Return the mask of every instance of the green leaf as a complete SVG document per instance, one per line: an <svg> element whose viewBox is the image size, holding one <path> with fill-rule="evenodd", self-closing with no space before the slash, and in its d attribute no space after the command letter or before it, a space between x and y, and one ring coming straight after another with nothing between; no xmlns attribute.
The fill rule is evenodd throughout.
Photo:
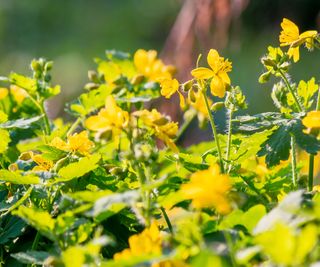
<svg viewBox="0 0 320 267"><path fill-rule="evenodd" d="M290 152L290 143L291 137L286 126L280 126L279 128L275 130L261 146L261 149L257 154L258 157L266 156L266 160L265 158L266 163L269 168L271 167L279 164L281 160L287 160L289 156Z"/></svg>
<svg viewBox="0 0 320 267"><path fill-rule="evenodd" d="M282 116L284 115L278 112L266 112L264 113L263 113L251 116L248 115L244 116L238 116L233 120L234 128L240 131L249 132L261 131L264 130L269 129L277 125L281 125L287 121L288 120Z"/></svg>
<svg viewBox="0 0 320 267"><path fill-rule="evenodd" d="M250 208L248 211L244 212L240 210L239 209L235 210L224 218L220 224L219 227L220 230L232 229L234 226L238 225L242 225L247 228L251 234L253 230L256 225L260 220L266 213L266 209L264 205L259 204Z"/></svg>
<svg viewBox="0 0 320 267"><path fill-rule="evenodd" d="M304 128L302 124L300 119L294 119L292 120L288 120L271 134L265 142L261 146L261 150L257 154L258 156L262 156L266 155L266 163L268 167L274 166L280 163L280 160L287 160L289 156L290 152L291 144L291 136L293 135L299 147L311 154L316 155L320 148L320 141L315 138L314 136L305 134L303 131Z"/></svg>
<svg viewBox="0 0 320 267"><path fill-rule="evenodd" d="M37 89L37 85L36 80L19 74L12 72L9 76L10 82L15 85L24 89L27 91L32 93L36 91Z"/></svg>
<svg viewBox="0 0 320 267"><path fill-rule="evenodd" d="M55 221L50 215L47 211L39 210L41 209L32 208L24 206L20 206L18 209L12 212L13 215L16 215L23 219L26 223L30 225L36 229L51 240L55 241L55 237L53 232L55 227Z"/></svg>
<svg viewBox="0 0 320 267"><path fill-rule="evenodd" d="M42 115L31 118L25 119L20 119L12 121L8 121L4 123L0 124L0 128L7 129L16 128L20 128L24 129L29 127L31 124L36 122L43 118L43 115Z"/></svg>
<svg viewBox="0 0 320 267"><path fill-rule="evenodd" d="M44 251L27 251L25 252L20 252L12 254L11 255L11 256L20 262L26 264L31 264L42 265L44 262L50 255L48 252Z"/></svg>
<svg viewBox="0 0 320 267"><path fill-rule="evenodd" d="M9 241L21 235L22 235L22 231L26 226L25 222L19 218L17 217L11 216L7 219L1 219L0 230L0 244L5 244Z"/></svg>
<svg viewBox="0 0 320 267"><path fill-rule="evenodd" d="M71 163L65 167L61 168L58 173L60 177L55 180L59 182L64 181L69 181L71 180L82 176L98 167L97 163L98 163L101 157L99 154L95 154L90 156L82 158L77 162L73 163Z"/></svg>
<svg viewBox="0 0 320 267"><path fill-rule="evenodd" d="M55 161L60 159L66 155L66 152L55 147L48 145L41 145L36 148L40 151L43 152L42 157L49 160Z"/></svg>
<svg viewBox="0 0 320 267"><path fill-rule="evenodd" d="M8 170L0 170L0 181L11 182L9 183L18 184L40 184L40 178L37 176L31 174L29 175L23 175L19 172L12 172Z"/></svg>
<svg viewBox="0 0 320 267"><path fill-rule="evenodd" d="M4 153L7 150L9 142L11 141L10 137L9 132L3 129L0 129L0 153Z"/></svg>

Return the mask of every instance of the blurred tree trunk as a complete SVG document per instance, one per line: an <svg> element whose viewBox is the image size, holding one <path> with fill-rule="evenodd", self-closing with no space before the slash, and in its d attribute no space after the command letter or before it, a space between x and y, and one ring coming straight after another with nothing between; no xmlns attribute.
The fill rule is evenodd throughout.
<svg viewBox="0 0 320 267"><path fill-rule="evenodd" d="M239 33L241 28L240 15L247 5L249 0L185 0L165 44L162 54L162 58L166 61L176 65L179 71L178 78L182 79L186 79L190 77L190 70L194 67L195 57L200 53L206 53L210 48L214 48L220 50L227 46L229 39L229 34L232 28L236 39L232 48L239 46Z"/></svg>

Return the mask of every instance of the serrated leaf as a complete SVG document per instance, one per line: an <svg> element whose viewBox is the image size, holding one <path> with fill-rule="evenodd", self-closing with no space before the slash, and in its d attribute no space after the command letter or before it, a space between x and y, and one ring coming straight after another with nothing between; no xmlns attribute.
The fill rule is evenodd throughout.
<svg viewBox="0 0 320 267"><path fill-rule="evenodd" d="M43 115L42 115L31 118L25 119L20 119L12 121L8 121L4 123L0 124L0 128L7 129L16 128L20 128L24 129L29 127L31 124L36 122L43 118Z"/></svg>
<svg viewBox="0 0 320 267"><path fill-rule="evenodd" d="M26 264L33 264L42 265L44 262L50 255L48 252L44 251L27 251L25 252L20 252L12 254L11 255L11 256L20 262Z"/></svg>
<svg viewBox="0 0 320 267"><path fill-rule="evenodd" d="M72 163L71 163L65 167L61 168L58 173L60 177L55 180L59 182L64 181L69 181L75 178L81 177L82 176L98 167L97 163L98 163L101 157L99 154L95 154L90 156L81 158L78 162Z"/></svg>
<svg viewBox="0 0 320 267"><path fill-rule="evenodd" d="M279 128L275 130L261 146L261 149L257 154L258 157L266 156L265 160L268 167L271 167L279 164L281 160L287 160L289 156L290 152L290 145L291 137L287 127L283 126L280 126Z"/></svg>
<svg viewBox="0 0 320 267"><path fill-rule="evenodd" d="M260 114L249 116L251 115L242 116L238 116L233 120L234 126L234 128L238 130L238 131L251 132L260 131L272 128L276 125L280 125L286 122L288 120L287 119L283 117L283 114L276 112L266 112Z"/></svg>
<svg viewBox="0 0 320 267"><path fill-rule="evenodd" d="M296 120L294 125L292 126L290 130L291 132L295 137L296 142L300 148L301 148L310 154L316 155L317 153L320 149L320 142L315 136L306 134L303 131L304 128L300 120Z"/></svg>
<svg viewBox="0 0 320 267"><path fill-rule="evenodd" d="M29 92L35 92L37 89L37 85L36 80L19 74L12 72L9 76L10 82L15 85L24 89Z"/></svg>
<svg viewBox="0 0 320 267"><path fill-rule="evenodd" d="M9 183L18 184L40 184L40 178L37 176L31 174L27 175L23 175L19 172L12 172L8 170L0 170L0 181L11 182Z"/></svg>
<svg viewBox="0 0 320 267"><path fill-rule="evenodd" d="M1 227L0 236L0 244L5 244L12 239L13 239L23 234L22 233L23 227L24 229L26 225L24 221L17 217L11 216L7 219L2 219L0 226Z"/></svg>

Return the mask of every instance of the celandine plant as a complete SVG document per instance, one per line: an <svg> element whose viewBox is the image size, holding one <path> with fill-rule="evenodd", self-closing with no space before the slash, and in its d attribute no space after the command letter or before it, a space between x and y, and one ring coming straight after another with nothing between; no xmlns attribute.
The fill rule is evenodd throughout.
<svg viewBox="0 0 320 267"><path fill-rule="evenodd" d="M133 57L123 52L107 51L105 59L96 59L97 71L89 71L89 81L85 86L85 91L74 101L67 104L67 111L77 119L70 123L61 119L49 120L44 105L46 100L60 93L60 86L52 86L50 73L52 62L41 59L31 61L32 77L13 73L0 79L5 86L0 91L0 266L55 266L59 267L102 266L150 266L154 267L217 266L309 266L320 261L319 233L320 215L320 199L318 181L314 179L319 171L320 90L315 78L295 83L289 74L291 64L298 62L300 46L305 46L310 50L320 47L319 34L315 31L299 32L297 25L285 18L281 24L280 47L269 47L268 52L261 60L266 70L258 80L263 83L274 77L271 96L279 111L237 117L237 111L247 108L245 97L239 86L234 86L229 77L232 67L231 62L219 55L218 51L210 49L203 67L200 55L191 74L193 79L180 83L174 77L175 67L166 65L158 58L155 51L138 50ZM183 134L187 139L190 122L197 118L201 128L209 122L214 140L183 148L176 145ZM182 126L152 107L152 100L163 97L167 99L178 93L184 117ZM215 122L215 114L222 111L227 113L227 131L223 134L219 132Z"/></svg>

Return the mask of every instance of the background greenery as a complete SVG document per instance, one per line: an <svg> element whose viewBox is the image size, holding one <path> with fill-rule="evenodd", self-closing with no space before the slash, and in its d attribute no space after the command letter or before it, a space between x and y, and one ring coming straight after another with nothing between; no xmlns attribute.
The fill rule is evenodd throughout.
<svg viewBox="0 0 320 267"><path fill-rule="evenodd" d="M94 68L93 57L103 57L105 49L114 49L132 52L139 48L161 50L184 1L180 0L69 0L31 0L0 0L0 74L6 75L12 70L28 73L28 62L35 57L45 57L54 61L53 77L55 82L61 84L63 94L51 102L50 116L55 118L63 109L62 103L71 99L81 91L87 79L87 70ZM316 0L261 0L257 1L251 0L241 17L242 24L240 36L240 45L236 50L232 42L234 33L230 33L230 42L223 54L231 59L234 68L231 76L233 83L241 85L250 103L249 111L256 112L271 110L271 101L269 97L270 85L259 85L257 80L263 69L258 59L266 52L266 45L278 45L277 37L280 30L280 22L283 17L287 17L295 21L303 30L317 27L319 19L320 1ZM320 69L320 57L314 53L307 53L302 60L292 71L296 79L309 79L309 76L318 74Z"/></svg>

